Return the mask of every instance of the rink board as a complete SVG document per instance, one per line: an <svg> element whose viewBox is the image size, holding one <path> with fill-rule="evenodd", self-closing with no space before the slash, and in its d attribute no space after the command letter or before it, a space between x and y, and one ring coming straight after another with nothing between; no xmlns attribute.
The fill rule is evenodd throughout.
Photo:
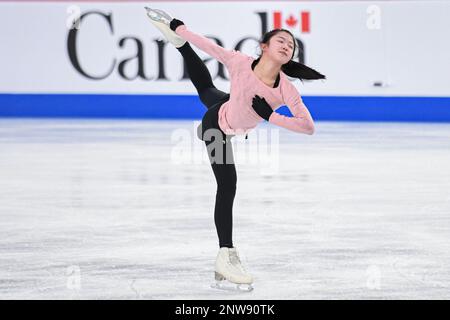
<svg viewBox="0 0 450 320"><path fill-rule="evenodd" d="M53 117L96 118L191 119L201 118L205 111L204 107L197 96L189 95L105 95L93 94L89 95L65 94L0 94L0 117ZM375 121L415 121L446 122L450 121L450 98L446 97L370 97L304 96L303 100L315 120ZM277 110L280 114L291 116L289 109L285 106Z"/></svg>
<svg viewBox="0 0 450 320"><path fill-rule="evenodd" d="M342 2L312 1L217 2L213 7L206 2L195 2L183 6L176 2L152 2L152 6L161 8L182 19L192 31L207 37L229 50L233 49L256 58L259 53L258 41L264 32L275 27L288 28L303 46L301 54L304 62L327 76L327 81L292 81L316 120L450 121L450 64L446 52L450 52L450 43L444 35L450 27L448 15L450 3L446 1L366 1ZM0 117L63 117L198 118L205 112L185 72L181 56L174 47L162 40L161 34L149 22L141 2L45 2L21 3L0 1L0 34L4 50L0 65ZM214 59L194 46L211 73L215 85L221 90L229 92L228 71ZM79 15L81 21L77 30L73 23Z"/></svg>

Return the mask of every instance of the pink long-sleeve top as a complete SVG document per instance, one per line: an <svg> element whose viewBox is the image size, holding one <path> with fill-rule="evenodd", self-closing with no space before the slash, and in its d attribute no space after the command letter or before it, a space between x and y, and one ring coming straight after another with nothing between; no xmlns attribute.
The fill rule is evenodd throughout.
<svg viewBox="0 0 450 320"><path fill-rule="evenodd" d="M255 95L263 96L272 109L274 110L286 104L294 117L287 117L274 112L270 115L269 122L271 123L298 133L313 134L314 130L314 123L309 111L304 104L297 90L284 73L280 70L280 78L279 85L274 88L267 85L260 80L253 71L251 65L255 59L240 52L235 50L228 50L218 45L210 39L192 32L184 25L180 25L175 32L184 39L224 64L229 72L231 85L230 88L230 99L221 106L218 115L218 123L221 130L227 134L246 134L264 120L253 109L252 104L252 100Z"/></svg>

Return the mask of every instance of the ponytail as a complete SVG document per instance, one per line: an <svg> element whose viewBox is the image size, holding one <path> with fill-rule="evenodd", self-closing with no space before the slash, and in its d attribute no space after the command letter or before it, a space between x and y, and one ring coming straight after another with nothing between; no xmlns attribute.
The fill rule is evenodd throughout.
<svg viewBox="0 0 450 320"><path fill-rule="evenodd" d="M299 62L293 61L295 60L290 60L290 61L282 66L281 70L287 75L294 78L297 78L303 81L304 80L309 80L326 79L326 77L322 74L315 70Z"/></svg>

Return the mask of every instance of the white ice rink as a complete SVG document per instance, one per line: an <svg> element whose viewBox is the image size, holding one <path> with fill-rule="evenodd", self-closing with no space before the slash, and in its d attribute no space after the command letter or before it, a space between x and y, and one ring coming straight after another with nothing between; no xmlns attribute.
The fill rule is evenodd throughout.
<svg viewBox="0 0 450 320"><path fill-rule="evenodd" d="M316 122L316 132L312 137L280 129L279 172L262 175L259 164L237 164L238 185L234 208L234 242L246 267L255 277L254 292L238 293L210 289L218 246L213 217L215 194L215 179L208 163L175 164L173 156L175 143L170 138L175 129L193 130L193 121L27 120L22 119L1 119L0 128L0 299L450 299L450 124L398 123Z"/></svg>

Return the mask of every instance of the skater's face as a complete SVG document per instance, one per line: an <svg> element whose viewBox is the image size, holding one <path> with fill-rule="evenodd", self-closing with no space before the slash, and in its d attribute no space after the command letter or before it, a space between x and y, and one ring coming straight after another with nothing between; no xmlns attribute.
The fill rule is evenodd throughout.
<svg viewBox="0 0 450 320"><path fill-rule="evenodd" d="M291 60L293 56L295 46L294 44L294 40L290 34L286 32L282 31L277 33L271 37L268 44L262 43L261 46L264 55L266 55L270 58L282 65L285 64Z"/></svg>

